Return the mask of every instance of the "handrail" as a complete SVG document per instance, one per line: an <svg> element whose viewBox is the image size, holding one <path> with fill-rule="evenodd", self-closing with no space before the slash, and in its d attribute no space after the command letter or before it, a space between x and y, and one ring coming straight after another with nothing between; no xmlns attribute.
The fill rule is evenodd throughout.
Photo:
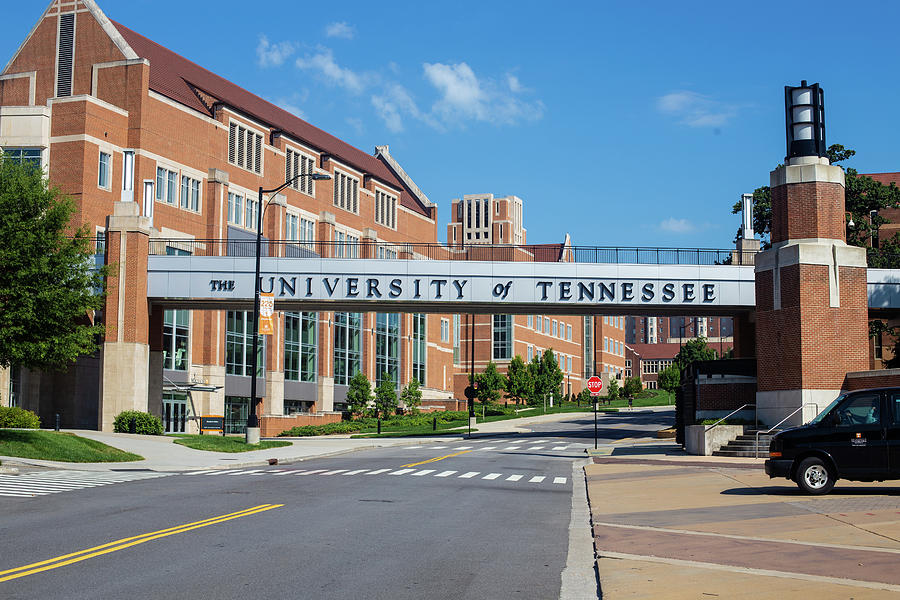
<svg viewBox="0 0 900 600"><path fill-rule="evenodd" d="M748 407L753 407L757 406L753 403L748 403L743 405L737 409L733 411L718 421L711 425L705 428L704 433L709 431L720 424L722 422L726 420L733 415Z"/></svg>
<svg viewBox="0 0 900 600"><path fill-rule="evenodd" d="M795 414L807 406L813 406L818 408L818 404L814 403L805 403L797 408L771 428L765 431L756 431L754 452L755 454L754 458L758 458L759 436L762 434L768 434L775 430L783 423L789 419Z"/></svg>

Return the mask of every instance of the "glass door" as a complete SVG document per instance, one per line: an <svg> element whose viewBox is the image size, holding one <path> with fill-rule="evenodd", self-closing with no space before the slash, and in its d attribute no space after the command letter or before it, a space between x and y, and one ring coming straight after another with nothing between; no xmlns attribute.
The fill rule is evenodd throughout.
<svg viewBox="0 0 900 600"><path fill-rule="evenodd" d="M186 430L186 424L188 415L187 404L187 397L183 394L174 394L168 393L163 395L163 413L162 418L165 433L184 433Z"/></svg>
<svg viewBox="0 0 900 600"><path fill-rule="evenodd" d="M225 407L225 434L229 433L242 434L246 433L246 423L249 412L249 398L243 397L226 396Z"/></svg>

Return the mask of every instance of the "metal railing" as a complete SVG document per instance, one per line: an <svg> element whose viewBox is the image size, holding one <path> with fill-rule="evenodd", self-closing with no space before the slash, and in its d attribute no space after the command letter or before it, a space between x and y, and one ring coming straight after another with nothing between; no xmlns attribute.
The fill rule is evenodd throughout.
<svg viewBox="0 0 900 600"><path fill-rule="evenodd" d="M755 458L759 458L758 454L759 444L759 436L769 434L777 429L778 427L789 419L798 412L802 410L807 406L812 406L818 409L818 405L814 403L805 403L797 408L771 428L765 431L756 431L755 447L754 448Z"/></svg>
<svg viewBox="0 0 900 600"><path fill-rule="evenodd" d="M756 408L756 405L752 403L748 403L743 405L737 409L733 411L721 419L710 425L705 428L704 432L707 432L714 428L732 416L746 408L752 407ZM756 411L755 416L755 423L758 424L758 411Z"/></svg>
<svg viewBox="0 0 900 600"><path fill-rule="evenodd" d="M688 265L730 265L736 251L731 249L573 246L564 247L556 244L540 245L501 245L479 244L453 245L372 241L300 241L263 239L262 244L262 255L268 257L380 259L533 262L565 262L611 264ZM255 257L255 237L242 239L154 239L150 241L150 255L182 254L205 256Z"/></svg>

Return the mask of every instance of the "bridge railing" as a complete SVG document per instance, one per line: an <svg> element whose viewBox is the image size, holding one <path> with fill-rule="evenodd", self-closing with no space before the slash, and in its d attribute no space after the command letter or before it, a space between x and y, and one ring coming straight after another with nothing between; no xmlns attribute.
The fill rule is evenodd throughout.
<svg viewBox="0 0 900 600"><path fill-rule="evenodd" d="M732 249L645 247L563 246L559 244L533 245L498 245L480 244L452 245L369 241L365 240L356 242L316 241L262 240L261 255L265 257L432 260L469 261L560 262L615 264L681 265L713 265L752 264L752 255L740 256ZM154 255L175 255L253 257L256 251L256 239L166 239L156 238L150 241L150 253Z"/></svg>

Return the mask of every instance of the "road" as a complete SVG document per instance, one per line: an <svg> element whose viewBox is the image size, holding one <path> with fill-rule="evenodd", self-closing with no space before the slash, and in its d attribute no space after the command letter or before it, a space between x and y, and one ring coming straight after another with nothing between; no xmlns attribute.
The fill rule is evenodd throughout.
<svg viewBox="0 0 900 600"><path fill-rule="evenodd" d="M534 426L532 432L384 448L272 467L168 475L81 489L50 481L51 494L35 497L0 497L0 598L245 598L249 597L342 599L469 598L558 598L562 572L573 559L592 564L592 556L569 556L569 530L573 506L573 474L583 478L584 448L593 445L593 417L578 414L567 421ZM600 415L601 443L644 436L671 421L671 412Z"/></svg>

